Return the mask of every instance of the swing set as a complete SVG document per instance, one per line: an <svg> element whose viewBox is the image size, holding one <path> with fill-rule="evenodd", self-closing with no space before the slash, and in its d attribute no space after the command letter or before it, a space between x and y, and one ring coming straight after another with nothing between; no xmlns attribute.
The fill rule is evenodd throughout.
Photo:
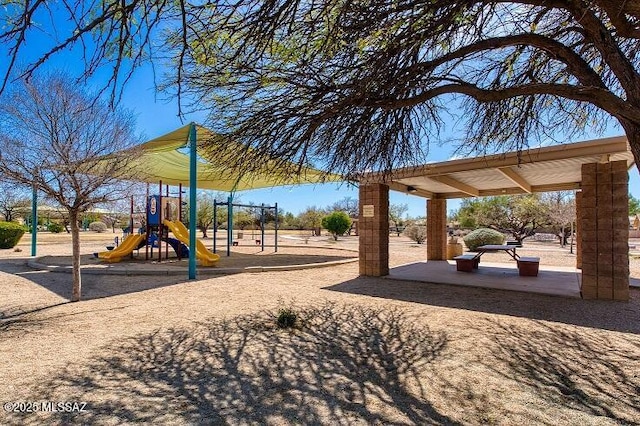
<svg viewBox="0 0 640 426"><path fill-rule="evenodd" d="M233 203L231 195L226 202L221 202L214 200L213 242L213 252L217 254L217 240L218 224L217 217L218 207L227 207L227 246L226 255L231 256L231 248L234 244L233 237L233 208L236 207L256 209L260 211L260 225L261 237L260 239L261 251L264 251L265 247L265 232L266 212L273 210L275 219L275 236L274 251L278 253L278 227L279 223L278 216L278 205L276 202L274 206L263 205L253 205Z"/></svg>

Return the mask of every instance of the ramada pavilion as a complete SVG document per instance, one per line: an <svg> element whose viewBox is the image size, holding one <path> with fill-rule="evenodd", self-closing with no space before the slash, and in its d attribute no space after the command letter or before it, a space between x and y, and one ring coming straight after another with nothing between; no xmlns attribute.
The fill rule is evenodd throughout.
<svg viewBox="0 0 640 426"><path fill-rule="evenodd" d="M387 174L370 174L361 179L359 194L360 201L359 228L359 266L361 276L384 276L389 274L389 189L420 196L426 198L427 226L427 261L446 261L447 230L446 225L446 199L567 190L576 190L577 224L577 268L581 270L580 293L584 299L629 300L628 193L628 171L635 164L627 139L622 136L575 143L552 146L477 158L462 159L393 170Z"/></svg>

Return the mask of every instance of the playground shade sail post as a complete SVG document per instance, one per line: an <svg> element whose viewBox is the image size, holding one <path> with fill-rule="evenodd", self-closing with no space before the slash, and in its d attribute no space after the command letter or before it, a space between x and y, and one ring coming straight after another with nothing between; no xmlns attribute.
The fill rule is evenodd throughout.
<svg viewBox="0 0 640 426"><path fill-rule="evenodd" d="M197 181L197 153L196 130L195 123L191 123L190 134L190 174L189 185L190 189L189 218L189 228L190 232L189 237L189 247L191 248L189 251L189 270L188 275L189 279L196 279L196 223Z"/></svg>
<svg viewBox="0 0 640 426"><path fill-rule="evenodd" d="M233 240L233 196L230 194L227 201L228 216L227 231L227 256L230 256L230 248L232 244Z"/></svg>
<svg viewBox="0 0 640 426"><path fill-rule="evenodd" d="M217 204L218 204L216 199L214 199L214 203L213 218L214 218L213 223L213 241L212 252L217 253L216 237L217 235Z"/></svg>
<svg viewBox="0 0 640 426"><path fill-rule="evenodd" d="M37 211L37 188L34 181L33 187L32 198L32 210L31 225L32 231L31 229L32 234L31 249L31 256L36 256L37 246L37 224L38 220Z"/></svg>

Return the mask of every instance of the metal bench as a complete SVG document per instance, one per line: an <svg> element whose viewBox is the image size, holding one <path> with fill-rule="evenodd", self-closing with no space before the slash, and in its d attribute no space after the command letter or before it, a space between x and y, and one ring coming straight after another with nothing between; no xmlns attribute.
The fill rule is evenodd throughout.
<svg viewBox="0 0 640 426"><path fill-rule="evenodd" d="M539 271L539 267L540 259L539 257L520 257L517 261L518 268L520 276L537 276Z"/></svg>
<svg viewBox="0 0 640 426"><path fill-rule="evenodd" d="M479 258L476 254L470 253L472 254L467 254L454 257L456 264L457 271L466 272L473 272L473 269L477 269L479 264Z"/></svg>

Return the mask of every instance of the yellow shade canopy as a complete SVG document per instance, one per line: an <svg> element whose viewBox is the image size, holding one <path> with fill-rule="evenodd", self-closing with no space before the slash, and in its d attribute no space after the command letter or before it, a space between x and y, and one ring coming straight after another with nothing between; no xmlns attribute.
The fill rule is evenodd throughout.
<svg viewBox="0 0 640 426"><path fill-rule="evenodd" d="M224 191L238 191L286 185L295 185L326 182L334 182L343 180L341 176L329 174L309 167L298 168L291 163L287 170L287 164L270 162L266 162L258 167L251 167L248 172L225 164L221 158L216 158L215 144L210 142L218 139L225 149L248 150L244 145L232 141L224 140L208 128L195 124L189 124L133 148L136 158L122 178L155 184L160 181L164 184L189 186L190 164L189 154L180 150L189 147L189 137L191 126L195 126L198 151L197 188ZM208 144L203 148L203 141Z"/></svg>

